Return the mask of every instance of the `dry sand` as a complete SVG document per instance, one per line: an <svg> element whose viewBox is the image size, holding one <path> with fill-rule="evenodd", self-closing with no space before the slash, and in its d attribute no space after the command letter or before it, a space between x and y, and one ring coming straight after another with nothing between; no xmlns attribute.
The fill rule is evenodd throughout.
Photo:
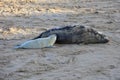
<svg viewBox="0 0 120 80"><path fill-rule="evenodd" d="M0 80L120 80L120 0L0 0ZM58 27L66 25L72 25L74 24L78 24L90 26L97 29L98 30L103 32L109 37L110 41L109 43L105 44L90 44L86 45L82 44L55 44L55 47L51 48L35 49L25 49L17 50L13 49L14 46L29 39L33 38L40 34L41 32L51 28Z"/></svg>

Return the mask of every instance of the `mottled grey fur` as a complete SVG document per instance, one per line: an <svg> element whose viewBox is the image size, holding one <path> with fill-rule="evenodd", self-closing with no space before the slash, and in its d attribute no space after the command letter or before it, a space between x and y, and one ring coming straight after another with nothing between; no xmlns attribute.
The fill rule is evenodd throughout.
<svg viewBox="0 0 120 80"><path fill-rule="evenodd" d="M57 36L56 44L57 43L65 44L69 44L78 43L76 44L83 43L87 44L90 43L107 43L109 41L106 37L106 36L98 32L92 28L79 25L75 25L71 26L67 26L60 28L56 28L48 30L40 34L38 37L34 38L35 39L39 38L48 37L49 35L56 34Z"/></svg>

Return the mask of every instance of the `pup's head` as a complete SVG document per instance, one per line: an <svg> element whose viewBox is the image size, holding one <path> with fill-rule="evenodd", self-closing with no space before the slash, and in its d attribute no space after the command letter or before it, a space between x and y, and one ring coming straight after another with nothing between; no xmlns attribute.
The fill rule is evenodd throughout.
<svg viewBox="0 0 120 80"><path fill-rule="evenodd" d="M56 42L57 36L56 34L53 34L49 36L50 40L50 43L54 44Z"/></svg>

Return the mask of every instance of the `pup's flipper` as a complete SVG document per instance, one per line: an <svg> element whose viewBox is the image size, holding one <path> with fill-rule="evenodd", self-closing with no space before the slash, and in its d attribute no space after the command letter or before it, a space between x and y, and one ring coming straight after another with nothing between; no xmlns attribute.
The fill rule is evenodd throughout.
<svg viewBox="0 0 120 80"><path fill-rule="evenodd" d="M18 45L13 48L15 49L25 49L20 45Z"/></svg>

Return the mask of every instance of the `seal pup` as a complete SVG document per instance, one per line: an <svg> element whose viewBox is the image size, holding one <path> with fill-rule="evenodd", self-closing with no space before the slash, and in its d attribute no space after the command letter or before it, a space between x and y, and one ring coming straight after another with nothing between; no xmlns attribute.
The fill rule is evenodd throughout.
<svg viewBox="0 0 120 80"><path fill-rule="evenodd" d="M83 43L87 44L92 43L107 43L109 41L107 37L103 34L90 27L79 25L75 25L71 26L66 26L64 27L51 29L46 31L42 33L38 36L35 38L34 39L47 37L53 34L56 34L57 36L57 38L56 43L65 44L69 44L78 43L76 44Z"/></svg>
<svg viewBox="0 0 120 80"><path fill-rule="evenodd" d="M42 48L49 47L53 46L56 40L57 36L54 34L47 37L41 38L39 38L34 40L30 40L25 42L23 44L19 44L21 45L15 47L15 49L19 49L32 48Z"/></svg>

